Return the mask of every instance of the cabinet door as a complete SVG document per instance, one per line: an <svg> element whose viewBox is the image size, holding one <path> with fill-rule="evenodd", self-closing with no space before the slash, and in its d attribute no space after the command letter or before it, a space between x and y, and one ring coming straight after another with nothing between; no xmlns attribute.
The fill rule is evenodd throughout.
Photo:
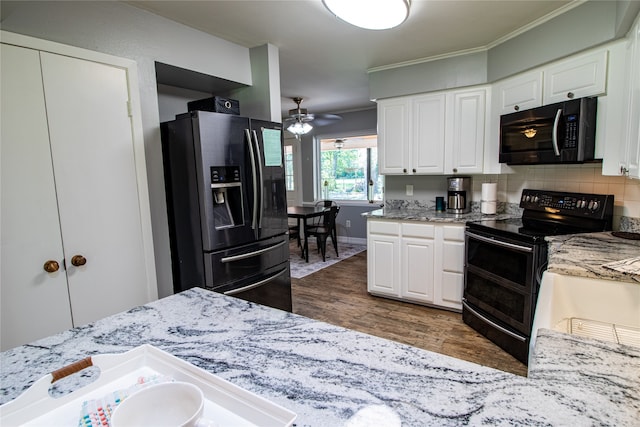
<svg viewBox="0 0 640 427"><path fill-rule="evenodd" d="M637 21L632 34L630 59L631 57L631 64L629 68L630 76L629 80L630 96L629 108L627 126L627 142L626 159L628 176L635 178L640 178L640 21Z"/></svg>
<svg viewBox="0 0 640 427"><path fill-rule="evenodd" d="M445 160L445 173L458 173L462 174L481 173L483 169L483 157L485 122L485 105L486 89L455 92L450 94L451 102L448 108L449 116L447 127L450 131L447 141Z"/></svg>
<svg viewBox="0 0 640 427"><path fill-rule="evenodd" d="M382 100L378 102L378 142L379 172L382 174L403 174L408 173L408 159L410 158L409 147L409 100L406 98L393 98L395 99Z"/></svg>
<svg viewBox="0 0 640 427"><path fill-rule="evenodd" d="M461 304L464 284L464 261L465 255L464 226L440 226L436 235L437 244L438 249L436 255L436 267L439 271L436 275L436 288L434 289L435 297L434 301L437 305L458 310L463 309Z"/></svg>
<svg viewBox="0 0 640 427"><path fill-rule="evenodd" d="M401 297L422 302L434 303L434 271L433 267L434 257L434 240L430 239L409 238L403 237L401 244Z"/></svg>
<svg viewBox="0 0 640 427"><path fill-rule="evenodd" d="M133 307L149 301L138 193L126 70L122 68L60 55L41 53L41 59L52 156L66 261L69 292L75 327ZM87 264L80 266L72 265L72 258L77 255L84 257Z"/></svg>
<svg viewBox="0 0 640 427"><path fill-rule="evenodd" d="M420 174L431 173L444 173L444 165L446 94L441 94L414 97L411 104L412 118L410 125L412 129L411 142L411 172Z"/></svg>
<svg viewBox="0 0 640 427"><path fill-rule="evenodd" d="M400 281L399 266L399 237L379 235L370 235L368 239L367 249L368 255L368 291L372 293L382 294L392 296L399 296L399 285Z"/></svg>
<svg viewBox="0 0 640 427"><path fill-rule="evenodd" d="M368 290L370 293L379 294L397 297L400 295L400 271L399 258L400 254L399 247L399 236L400 228L398 222L367 220L367 254Z"/></svg>
<svg viewBox="0 0 640 427"><path fill-rule="evenodd" d="M0 292L1 308L1 350L5 350L61 331L72 327L71 313L65 273L63 266L64 259L50 151L39 56L37 51L2 44L1 49L1 70L0 74L2 91L1 102L2 120L0 146L1 171L1 234L2 246L0 262L1 280ZM59 270L50 274L44 271L43 266L47 260L58 262Z"/></svg>
<svg viewBox="0 0 640 427"><path fill-rule="evenodd" d="M608 54L608 50L602 50L597 52L581 55L558 63L550 67L545 70L544 85L544 93L543 100L544 104L550 104L564 101L570 99L575 99L588 96L597 96L606 93L607 60Z"/></svg>
<svg viewBox="0 0 640 427"><path fill-rule="evenodd" d="M493 87L493 97L498 113L498 120L500 115L506 114L537 107L542 106L542 84L543 74L541 70L537 70L519 75L499 82Z"/></svg>

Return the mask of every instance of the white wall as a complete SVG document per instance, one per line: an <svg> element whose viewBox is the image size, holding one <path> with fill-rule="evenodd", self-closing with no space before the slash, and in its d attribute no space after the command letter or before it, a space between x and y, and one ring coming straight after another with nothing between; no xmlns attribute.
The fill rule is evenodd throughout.
<svg viewBox="0 0 640 427"><path fill-rule="evenodd" d="M248 85L252 84L250 50L119 2L18 2L2 1L2 30L27 35L135 60L138 65L139 83L152 220L159 297L173 294L170 256L159 125L160 121L155 69L155 61ZM113 171L117 174L117 164Z"/></svg>

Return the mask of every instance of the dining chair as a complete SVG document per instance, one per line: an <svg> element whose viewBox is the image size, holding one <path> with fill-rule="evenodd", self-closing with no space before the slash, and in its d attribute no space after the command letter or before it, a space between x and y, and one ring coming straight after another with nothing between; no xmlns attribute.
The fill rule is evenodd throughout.
<svg viewBox="0 0 640 427"><path fill-rule="evenodd" d="M315 236L316 238L318 249L322 254L323 262L326 261L326 251L327 239L331 238L337 256L339 256L337 243L336 220L340 207L334 203L334 204L324 208L324 215L320 216L312 226L308 227L307 231L309 237Z"/></svg>
<svg viewBox="0 0 640 427"><path fill-rule="evenodd" d="M288 224L289 238L290 239L297 239L297 243L298 247L301 247L301 238L300 227L297 223L295 224Z"/></svg>

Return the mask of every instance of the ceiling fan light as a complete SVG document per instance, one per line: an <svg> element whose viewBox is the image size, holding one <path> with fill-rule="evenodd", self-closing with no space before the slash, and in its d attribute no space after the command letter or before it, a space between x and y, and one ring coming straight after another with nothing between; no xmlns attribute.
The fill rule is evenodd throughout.
<svg viewBox="0 0 640 427"><path fill-rule="evenodd" d="M312 130L313 128L310 124L298 121L296 121L287 128L287 132L288 131L297 136L300 135L306 134Z"/></svg>
<svg viewBox="0 0 640 427"><path fill-rule="evenodd" d="M323 3L328 10L336 16L346 22L364 29L380 30L393 28L401 24L408 18L410 6L410 0L323 0Z"/></svg>

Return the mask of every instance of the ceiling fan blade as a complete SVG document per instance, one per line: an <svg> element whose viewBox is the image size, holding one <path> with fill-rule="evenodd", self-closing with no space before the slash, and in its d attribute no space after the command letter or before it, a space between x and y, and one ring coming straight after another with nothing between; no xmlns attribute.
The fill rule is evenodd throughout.
<svg viewBox="0 0 640 427"><path fill-rule="evenodd" d="M311 124L317 126L324 126L335 123L336 122L342 120L342 117L337 115L329 114L315 114L315 118L311 121Z"/></svg>

